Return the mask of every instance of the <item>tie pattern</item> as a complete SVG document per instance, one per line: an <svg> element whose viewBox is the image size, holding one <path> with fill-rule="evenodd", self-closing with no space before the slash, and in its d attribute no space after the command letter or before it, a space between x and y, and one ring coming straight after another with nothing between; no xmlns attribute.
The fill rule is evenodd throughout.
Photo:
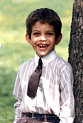
<svg viewBox="0 0 83 123"><path fill-rule="evenodd" d="M37 90L39 83L40 77L42 73L42 61L40 57L39 59L38 66L37 67L30 77L28 86L27 95L32 98L35 98Z"/></svg>

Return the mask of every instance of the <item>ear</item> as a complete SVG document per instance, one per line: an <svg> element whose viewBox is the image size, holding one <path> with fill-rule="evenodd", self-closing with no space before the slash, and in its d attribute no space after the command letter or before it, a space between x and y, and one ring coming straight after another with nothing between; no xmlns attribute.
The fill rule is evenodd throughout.
<svg viewBox="0 0 83 123"><path fill-rule="evenodd" d="M28 43L31 44L31 40L28 34L26 34L25 37Z"/></svg>
<svg viewBox="0 0 83 123"><path fill-rule="evenodd" d="M60 42L62 38L62 32L57 39L55 43L55 45L58 45Z"/></svg>

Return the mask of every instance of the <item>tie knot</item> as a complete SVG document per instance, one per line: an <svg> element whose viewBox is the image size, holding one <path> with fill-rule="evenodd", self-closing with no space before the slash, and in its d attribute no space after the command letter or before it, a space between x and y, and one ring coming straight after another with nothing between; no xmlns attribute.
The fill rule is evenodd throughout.
<svg viewBox="0 0 83 123"><path fill-rule="evenodd" d="M43 65L42 60L40 57L38 63L38 68L41 68L42 70L42 63Z"/></svg>

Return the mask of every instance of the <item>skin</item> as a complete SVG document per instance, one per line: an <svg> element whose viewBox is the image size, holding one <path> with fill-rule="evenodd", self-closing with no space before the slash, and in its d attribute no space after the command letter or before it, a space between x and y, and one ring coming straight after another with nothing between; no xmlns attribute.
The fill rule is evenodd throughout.
<svg viewBox="0 0 83 123"><path fill-rule="evenodd" d="M27 33L26 35L26 39L28 42L33 48L36 52L36 53L39 57L43 57L50 53L50 52L54 50L55 45L59 44L59 42L60 42L62 38L62 34L60 34L60 35L57 39L56 41L56 37L53 26L47 23L45 23L41 24L38 20L33 26L32 28L31 39Z"/></svg>

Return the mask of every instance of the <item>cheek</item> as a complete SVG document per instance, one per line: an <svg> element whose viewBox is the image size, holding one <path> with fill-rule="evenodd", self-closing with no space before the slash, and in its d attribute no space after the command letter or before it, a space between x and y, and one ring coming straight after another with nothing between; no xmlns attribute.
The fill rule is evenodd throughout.
<svg viewBox="0 0 83 123"><path fill-rule="evenodd" d="M56 39L54 35L53 37L49 37L49 38L51 41L55 41Z"/></svg>
<svg viewBox="0 0 83 123"><path fill-rule="evenodd" d="M33 39L36 43L39 39L39 37L34 37L34 39Z"/></svg>
<svg viewBox="0 0 83 123"><path fill-rule="evenodd" d="M31 40L36 42L37 41L39 40L39 37L31 37Z"/></svg>
<svg viewBox="0 0 83 123"><path fill-rule="evenodd" d="M52 38L51 40L50 38L51 44L55 45L56 40L54 39L56 38Z"/></svg>

